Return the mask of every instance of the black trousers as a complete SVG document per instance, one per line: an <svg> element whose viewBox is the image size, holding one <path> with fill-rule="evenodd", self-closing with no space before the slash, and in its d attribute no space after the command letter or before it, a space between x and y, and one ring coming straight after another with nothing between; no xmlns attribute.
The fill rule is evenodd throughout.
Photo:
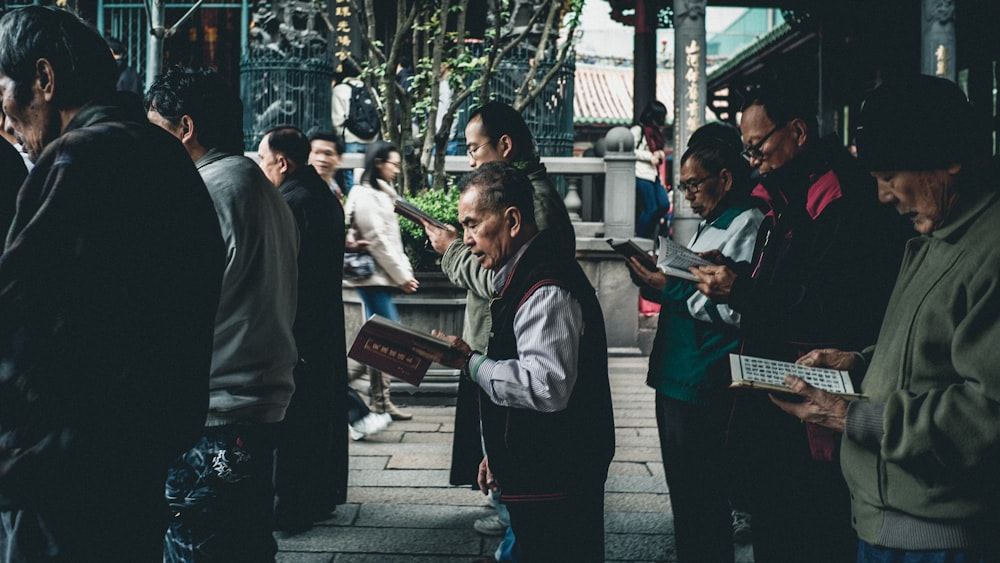
<svg viewBox="0 0 1000 563"><path fill-rule="evenodd" d="M678 563L732 563L734 559L731 512L728 492L731 481L727 475L725 451L725 435L731 404L728 394L713 397L707 405L697 405L673 399L656 392L655 408L661 451L674 519L675 541Z"/></svg>
<svg viewBox="0 0 1000 563"><path fill-rule="evenodd" d="M746 391L737 393L728 444L734 457L735 474L750 512L755 562L761 563L852 563L856 560L857 538L852 526L849 492L840 470L839 457L839 434L835 440L836 447L833 461L819 461L811 459L806 426L771 403L766 393Z"/></svg>
<svg viewBox="0 0 1000 563"><path fill-rule="evenodd" d="M574 487L571 496L563 500L538 502L506 502L515 539L514 554L517 563L550 563L559 561L588 562L604 562L604 479L597 483Z"/></svg>

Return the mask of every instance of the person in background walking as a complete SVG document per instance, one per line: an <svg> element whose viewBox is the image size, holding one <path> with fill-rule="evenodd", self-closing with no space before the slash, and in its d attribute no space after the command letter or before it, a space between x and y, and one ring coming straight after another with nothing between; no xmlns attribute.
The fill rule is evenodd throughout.
<svg viewBox="0 0 1000 563"><path fill-rule="evenodd" d="M339 200L343 198L347 190L344 186L346 182L345 171L340 169L345 148L345 144L341 136L332 131L318 131L309 136L310 150L308 162L329 186Z"/></svg>
<svg viewBox="0 0 1000 563"><path fill-rule="evenodd" d="M280 126L265 132L258 148L261 167L291 209L299 235L298 270L298 298L293 329L298 356L294 372L295 391L279 431L275 468L275 505L276 527L291 533L303 531L319 520L327 518L337 505L346 502L348 459L347 435L344 431L347 409L345 389L347 383L346 348L341 286L345 240L343 209L325 182L307 162L310 149L308 139L298 128Z"/></svg>
<svg viewBox="0 0 1000 563"><path fill-rule="evenodd" d="M365 166L361 181L350 193L346 205L346 213L349 230L348 238L369 241L368 251L375 260L375 273L367 279L345 283L357 290L363 302L366 317L376 314L398 322L399 316L391 294L397 288L406 293L414 293L419 285L414 276L411 264L404 251L397 217L393 210L395 199L399 196L392 185L400 170L401 154L395 146L385 141L376 141L369 146L365 156ZM387 413L395 420L411 420L413 415L399 409L390 399L390 377L375 370L371 370L370 387L372 408L375 413Z"/></svg>
<svg viewBox="0 0 1000 563"><path fill-rule="evenodd" d="M143 96L143 86L136 70L128 62L124 43L120 39L113 37L108 37L107 42L118 68L118 78L116 86L117 90L134 93L138 96Z"/></svg>

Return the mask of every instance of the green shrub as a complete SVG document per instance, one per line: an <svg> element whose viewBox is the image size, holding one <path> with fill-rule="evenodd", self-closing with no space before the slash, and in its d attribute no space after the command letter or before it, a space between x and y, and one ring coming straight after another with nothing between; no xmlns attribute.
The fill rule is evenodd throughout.
<svg viewBox="0 0 1000 563"><path fill-rule="evenodd" d="M426 245L427 239L424 228L400 216L399 221L404 248L413 266L416 271L440 271L440 256ZM441 190L425 190L407 198L409 202L421 209L433 217L447 224L453 225L461 231L458 220L457 206L460 195L459 189L453 188L447 191Z"/></svg>

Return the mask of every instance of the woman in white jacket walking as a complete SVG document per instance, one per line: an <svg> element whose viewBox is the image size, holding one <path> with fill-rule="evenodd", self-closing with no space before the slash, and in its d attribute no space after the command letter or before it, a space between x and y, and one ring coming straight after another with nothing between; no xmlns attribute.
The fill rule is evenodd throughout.
<svg viewBox="0 0 1000 563"><path fill-rule="evenodd" d="M348 240L365 240L369 242L368 251L375 260L375 272L366 279L347 283L357 289L365 308L366 317L374 313L398 322L399 316L391 295L395 287L407 293L414 293L418 287L410 262L404 251L397 218L394 212L394 202L398 195L392 184L400 171L401 155L396 146L384 141L376 141L366 150L364 171L360 183L350 191L345 212L350 229ZM410 420L412 415L399 410L390 400L389 377L375 370L370 378L373 412L390 414L393 420Z"/></svg>

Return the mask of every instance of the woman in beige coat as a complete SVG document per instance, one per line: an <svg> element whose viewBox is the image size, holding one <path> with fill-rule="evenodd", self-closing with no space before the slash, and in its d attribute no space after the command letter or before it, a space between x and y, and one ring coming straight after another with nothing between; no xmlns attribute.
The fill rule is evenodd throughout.
<svg viewBox="0 0 1000 563"><path fill-rule="evenodd" d="M397 217L393 210L395 198L399 197L392 184L400 170L401 154L395 146L385 141L375 141L366 150L364 171L360 183L351 190L346 205L345 213L350 229L347 239L369 241L368 251L375 260L375 272L367 279L346 283L357 289L365 309L365 317L376 314L398 322L399 316L391 295L396 287L407 293L414 293L418 287L409 259L404 252ZM412 415L399 410L390 400L389 377L374 370L371 377L371 393L373 410L377 413L387 413L395 420L410 420Z"/></svg>

